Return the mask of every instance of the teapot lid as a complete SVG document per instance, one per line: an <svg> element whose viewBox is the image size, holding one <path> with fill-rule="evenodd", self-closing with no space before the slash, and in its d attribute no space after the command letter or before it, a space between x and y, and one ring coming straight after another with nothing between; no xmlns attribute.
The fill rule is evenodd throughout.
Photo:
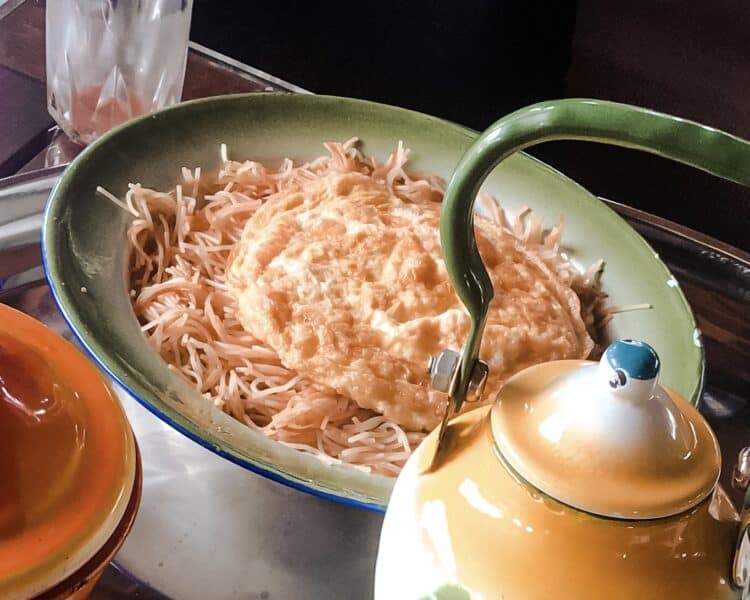
<svg viewBox="0 0 750 600"><path fill-rule="evenodd" d="M492 433L500 455L511 469L539 490L565 504L601 516L629 519L651 519L671 516L693 507L711 493L719 477L721 459L717 441L707 422L691 404L674 392L658 384L659 358L651 346L641 341L619 340L608 346L599 363L586 361L560 361L538 365L522 371L504 385L491 412Z"/></svg>

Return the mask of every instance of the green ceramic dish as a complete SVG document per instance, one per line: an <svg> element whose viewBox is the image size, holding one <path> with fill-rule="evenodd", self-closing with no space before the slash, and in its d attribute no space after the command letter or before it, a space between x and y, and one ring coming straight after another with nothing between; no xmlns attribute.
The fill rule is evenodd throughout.
<svg viewBox="0 0 750 600"><path fill-rule="evenodd" d="M166 188L179 180L181 166L211 168L219 165L219 145L226 142L230 157L269 160L281 158L308 159L324 154L322 142L360 136L364 151L384 160L401 139L412 149L410 165L413 170L436 173L448 179L464 153L478 137L476 133L440 119L394 107L344 98L298 95L256 94L219 97L191 102L131 122L107 134L87 148L64 173L50 198L43 229L43 252L51 289L72 329L98 363L152 412L207 448L251 470L300 489L340 501L374 509L385 508L394 480L339 466L330 466L257 434L210 405L180 379L170 373L142 336L126 291L124 234L129 216L94 192L99 184L121 197L130 181L151 187ZM601 258L607 263L601 283L614 304L622 306L646 302L653 306L652 310L617 315L607 335L647 340L664 359L662 381L696 403L702 386L703 354L699 335L690 308L671 274L652 250L621 218L581 187L550 168L520 153L507 158L487 179L484 188L511 210L529 205L551 225L565 214L564 245L575 262L583 267Z"/></svg>

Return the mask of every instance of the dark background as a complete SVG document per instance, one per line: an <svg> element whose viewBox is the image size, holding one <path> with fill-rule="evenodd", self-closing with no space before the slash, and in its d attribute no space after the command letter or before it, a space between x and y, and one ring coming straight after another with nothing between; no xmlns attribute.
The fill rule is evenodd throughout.
<svg viewBox="0 0 750 600"><path fill-rule="evenodd" d="M331 2L254 2L195 0L192 39L318 93L332 93L381 101L431 113L477 128L483 128L508 111L541 98L562 95L569 59L576 3L565 1L550 2L542 11L540 2L510 3L499 0L384 0L371 4Z"/></svg>
<svg viewBox="0 0 750 600"><path fill-rule="evenodd" d="M635 1L591 0L542 2L490 0L382 0L376 3L300 2L242 2L238 0L195 0L192 39L313 91L366 98L417 109L481 129L505 113L535 101L564 96L587 96L628 102L691 118L750 138L750 3L745 0L680 1L670 0ZM749 249L750 193L736 185L720 181L695 170L642 153L592 144L556 142L531 151L598 194L644 209Z"/></svg>
<svg viewBox="0 0 750 600"><path fill-rule="evenodd" d="M432 113L481 130L506 112L536 101L558 97L587 96L634 103L689 118L750 138L750 3L746 0L679 1L673 0L634 1L590 0L541 2L490 0L382 0L376 3L300 2L245 2L238 0L195 0L192 39L318 93L338 94L381 101ZM747 231L750 220L750 193L738 186L649 155L600 145L556 142L531 151L589 188L591 192L653 212L720 238L746 250L750 249Z"/></svg>

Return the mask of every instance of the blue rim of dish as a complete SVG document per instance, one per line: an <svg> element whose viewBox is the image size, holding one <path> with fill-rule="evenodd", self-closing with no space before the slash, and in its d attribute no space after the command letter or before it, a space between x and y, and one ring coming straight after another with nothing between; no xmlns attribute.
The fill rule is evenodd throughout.
<svg viewBox="0 0 750 600"><path fill-rule="evenodd" d="M210 443L199 435L169 417L132 390L129 385L102 361L94 352L68 315L59 295L57 287L50 275L47 259L47 224L51 203L47 202L44 211L41 244L42 266L53 300L67 325L86 354L104 373L121 387L149 412L168 425L209 451L241 467L275 482L305 493L338 503L378 513L385 513L385 507L379 505L341 496L310 487L289 478L284 477L251 461L244 460ZM52 198L61 182L60 178L50 192Z"/></svg>

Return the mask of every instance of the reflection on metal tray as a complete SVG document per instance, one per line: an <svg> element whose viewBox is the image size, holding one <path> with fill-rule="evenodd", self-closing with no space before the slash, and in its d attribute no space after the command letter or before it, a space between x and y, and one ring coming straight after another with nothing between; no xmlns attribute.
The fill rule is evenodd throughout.
<svg viewBox="0 0 750 600"><path fill-rule="evenodd" d="M44 277L40 265L39 245L40 231L45 203L50 192L63 168L57 167L0 179L0 257L0 289L12 287Z"/></svg>
<svg viewBox="0 0 750 600"><path fill-rule="evenodd" d="M703 334L707 360L706 386L701 407L720 439L726 465L733 465L738 451L750 441L750 344L750 254L698 233L652 215L612 202L605 201L649 241L675 275L692 306ZM60 168L0 180L0 302L14 306L41 320L68 338L72 337L52 300L40 270L39 229L44 202L60 171ZM131 598L156 599L164 596L111 565L94 593L93 598ZM342 591L342 597L368 596L369 576L360 582L364 589L354 590L350 587ZM361 532L372 551L372 561L377 541L377 526ZM723 472L723 481L728 482L730 474Z"/></svg>

